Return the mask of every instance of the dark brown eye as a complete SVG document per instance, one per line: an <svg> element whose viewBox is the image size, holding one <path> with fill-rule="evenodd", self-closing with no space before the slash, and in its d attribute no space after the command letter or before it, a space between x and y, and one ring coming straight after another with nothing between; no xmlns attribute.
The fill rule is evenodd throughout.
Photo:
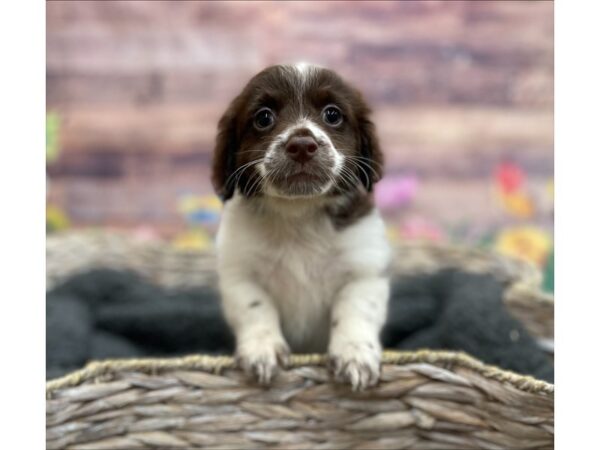
<svg viewBox="0 0 600 450"><path fill-rule="evenodd" d="M272 111L268 108L262 108L258 110L254 117L254 126L259 130L264 130L269 128L273 125L275 121L275 117Z"/></svg>
<svg viewBox="0 0 600 450"><path fill-rule="evenodd" d="M323 121L330 126L339 126L343 120L343 116L341 110L337 107L333 105L329 105L324 108L322 114Z"/></svg>

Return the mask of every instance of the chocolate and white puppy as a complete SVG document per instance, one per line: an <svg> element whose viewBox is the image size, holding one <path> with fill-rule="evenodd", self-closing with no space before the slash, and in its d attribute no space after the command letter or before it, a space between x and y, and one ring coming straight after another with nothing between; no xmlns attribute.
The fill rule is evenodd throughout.
<svg viewBox="0 0 600 450"><path fill-rule="evenodd" d="M359 389L375 384L379 377L381 349L379 335L385 319L390 285L386 276L390 255L382 219L372 203L372 185L381 178L383 160L368 107L359 92L330 70L302 64L294 66L272 66L257 74L232 102L220 121L213 166L213 185L226 204L217 238L219 274L224 313L236 336L238 359L243 369L263 383L269 383L279 364L284 366L289 352L327 352L336 378Z"/></svg>

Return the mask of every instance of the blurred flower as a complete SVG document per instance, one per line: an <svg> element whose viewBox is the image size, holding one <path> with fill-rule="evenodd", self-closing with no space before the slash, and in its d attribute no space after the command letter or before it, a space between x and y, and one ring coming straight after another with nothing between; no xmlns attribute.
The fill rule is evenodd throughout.
<svg viewBox="0 0 600 450"><path fill-rule="evenodd" d="M529 261L539 267L543 267L545 264L552 247L552 240L548 233L543 230L534 227L524 226L504 230L497 236L495 244L495 249L499 252L505 255Z"/></svg>
<svg viewBox="0 0 600 450"><path fill-rule="evenodd" d="M411 202L415 196L418 188L418 180L416 176L411 175L405 176L394 176L386 177L379 182L375 187L375 200L378 207L385 210L396 209L400 208Z"/></svg>
<svg viewBox="0 0 600 450"><path fill-rule="evenodd" d="M504 193L512 193L521 189L524 183L525 175L522 169L516 164L509 162L505 162L498 165L495 172L495 176L496 182L500 189Z"/></svg>
<svg viewBox="0 0 600 450"><path fill-rule="evenodd" d="M177 206L178 211L184 215L186 221L193 225L198 225L217 222L219 219L222 206L221 202L215 195L202 196L187 194L179 199Z"/></svg>
<svg viewBox="0 0 600 450"><path fill-rule="evenodd" d="M177 249L192 250L204 250L210 248L212 245L212 239L204 230L200 229L195 229L191 230L187 230L175 237L173 244Z"/></svg>
<svg viewBox="0 0 600 450"><path fill-rule="evenodd" d="M200 210L196 210L191 212L186 215L186 219L189 223L193 225L197 225L209 223L216 223L219 219L219 214L212 211Z"/></svg>
<svg viewBox="0 0 600 450"><path fill-rule="evenodd" d="M391 244L396 244L400 242L401 241L398 229L395 227L391 226L387 226L386 229L386 236L388 240Z"/></svg>
<svg viewBox="0 0 600 450"><path fill-rule="evenodd" d="M502 203L505 209L512 215L519 218L531 218L535 212L535 206L530 196L525 193L516 191L507 193L501 192L500 197Z"/></svg>
<svg viewBox="0 0 600 450"><path fill-rule="evenodd" d="M178 210L183 213L188 213L195 210L202 209L210 210L215 211L220 211L222 206L220 201L217 197L213 195L209 195L203 196L191 194L184 194L179 198L178 203Z"/></svg>
<svg viewBox="0 0 600 450"><path fill-rule="evenodd" d="M138 241L143 242L148 242L160 240L160 236L152 226L143 225L134 229L132 233L133 238Z"/></svg>
<svg viewBox="0 0 600 450"><path fill-rule="evenodd" d="M535 206L530 193L524 190L524 184L526 176L521 167L513 163L505 162L498 165L495 172L495 180L501 204L509 214L515 217L523 219L530 218L535 214Z"/></svg>
<svg viewBox="0 0 600 450"><path fill-rule="evenodd" d="M69 220L65 213L57 207L52 205L47 205L46 210L46 227L47 231L59 231L68 228L70 224Z"/></svg>
<svg viewBox="0 0 600 450"><path fill-rule="evenodd" d="M58 141L59 135L60 120L58 115L54 113L47 113L46 118L46 159L47 163L51 163L58 157L59 149Z"/></svg>
<svg viewBox="0 0 600 450"><path fill-rule="evenodd" d="M412 219L405 222L400 226L399 235L402 240L423 240L439 242L445 239L445 234L441 228L435 224L420 218Z"/></svg>
<svg viewBox="0 0 600 450"><path fill-rule="evenodd" d="M555 180L551 179L547 182L547 191L552 200L553 198L554 200L554 181Z"/></svg>

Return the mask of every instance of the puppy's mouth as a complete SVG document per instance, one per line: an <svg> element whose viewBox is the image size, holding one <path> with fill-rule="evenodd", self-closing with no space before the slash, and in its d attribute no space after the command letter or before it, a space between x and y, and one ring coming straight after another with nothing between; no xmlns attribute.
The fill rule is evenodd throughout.
<svg viewBox="0 0 600 450"><path fill-rule="evenodd" d="M323 194L328 190L332 183L333 175L331 172L331 168L320 164L312 164L299 167L286 163L268 170L267 178L269 187L269 191L278 196L293 197L302 197L317 196Z"/></svg>
<svg viewBox="0 0 600 450"><path fill-rule="evenodd" d="M271 152L267 154L261 171L264 176L267 194L283 197L311 197L326 194L335 183L336 173L336 150L329 144L322 139L318 139L306 130L293 135L284 142L280 142Z"/></svg>
<svg viewBox="0 0 600 450"><path fill-rule="evenodd" d="M304 171L299 172L291 175L286 178L289 183L317 183L321 181L320 177L314 174Z"/></svg>

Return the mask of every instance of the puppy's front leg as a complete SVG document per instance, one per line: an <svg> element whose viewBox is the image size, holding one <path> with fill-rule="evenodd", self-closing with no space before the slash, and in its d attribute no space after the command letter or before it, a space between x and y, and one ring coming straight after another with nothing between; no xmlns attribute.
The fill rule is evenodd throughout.
<svg viewBox="0 0 600 450"><path fill-rule="evenodd" d="M285 367L289 353L289 349L281 332L277 310L271 299L265 291L253 281L243 279L235 278L222 278L220 282L224 313L228 322L233 329L236 339L236 356L242 369L249 375L254 377L262 384L268 384L277 370L279 364Z"/></svg>
<svg viewBox="0 0 600 450"><path fill-rule="evenodd" d="M381 347L379 335L386 318L389 289L389 280L382 277L371 277L352 281L341 290L332 308L331 336L328 350L330 365L338 381L349 382L354 390L359 390L377 383L379 378L381 354Z"/></svg>

